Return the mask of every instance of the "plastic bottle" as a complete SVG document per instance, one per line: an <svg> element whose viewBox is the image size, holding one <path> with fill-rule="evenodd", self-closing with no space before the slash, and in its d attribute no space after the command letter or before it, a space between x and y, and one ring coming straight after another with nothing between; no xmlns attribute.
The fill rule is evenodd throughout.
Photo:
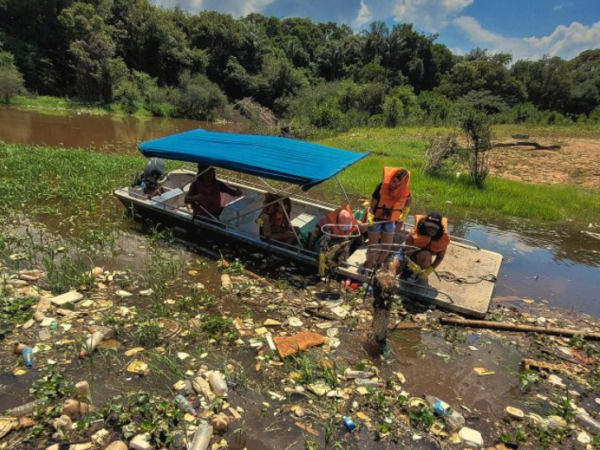
<svg viewBox="0 0 600 450"><path fill-rule="evenodd" d="M186 450L187 448L186 440L186 436L184 432L181 430L175 430L172 434L172 441L171 448L175 450Z"/></svg>
<svg viewBox="0 0 600 450"><path fill-rule="evenodd" d="M592 432L596 434L600 434L600 423L590 416L586 410L582 408L577 408L575 415L575 419L578 423Z"/></svg>
<svg viewBox="0 0 600 450"><path fill-rule="evenodd" d="M213 428L207 423L204 422L199 425L193 440L190 450L207 450L211 440L213 432Z"/></svg>
<svg viewBox="0 0 600 450"><path fill-rule="evenodd" d="M32 414L39 405L43 404L48 399L42 398L12 409L7 412L14 417L21 417L26 416Z"/></svg>
<svg viewBox="0 0 600 450"><path fill-rule="evenodd" d="M226 382L221 373L217 371L212 371L208 376L208 381L213 391L217 396L222 397L226 397L228 392L228 387Z"/></svg>
<svg viewBox="0 0 600 450"><path fill-rule="evenodd" d="M191 414L195 416L197 415L197 412L192 408L187 400L183 395L179 394L175 396L175 402L178 407L183 411L187 413Z"/></svg>
<svg viewBox="0 0 600 450"><path fill-rule="evenodd" d="M354 380L354 382L357 386L372 387L383 387L384 383L371 379L359 378Z"/></svg>
<svg viewBox="0 0 600 450"><path fill-rule="evenodd" d="M104 334L100 331L96 331L87 338L79 354L79 358L82 359L87 355L91 354L102 341L104 338Z"/></svg>
<svg viewBox="0 0 600 450"><path fill-rule="evenodd" d="M212 402L214 400L215 396L211 389L209 383L201 377L197 377L192 380L192 386L196 393L203 395L208 402Z"/></svg>
<svg viewBox="0 0 600 450"><path fill-rule="evenodd" d="M358 371L347 368L344 373L344 377L347 379L354 379L373 378L375 375L375 373L368 371Z"/></svg>
<svg viewBox="0 0 600 450"><path fill-rule="evenodd" d="M228 274L223 274L222 276L221 274L221 279L222 289L226 290L230 290L233 288L233 284L231 278Z"/></svg>
<svg viewBox="0 0 600 450"><path fill-rule="evenodd" d="M32 348L28 346L27 346L22 349L21 353L26 366L28 367L32 367L33 365L33 357Z"/></svg>
<svg viewBox="0 0 600 450"><path fill-rule="evenodd" d="M450 405L436 397L432 396L426 396L425 398L433 410L436 415L443 417L448 413L450 409Z"/></svg>
<svg viewBox="0 0 600 450"><path fill-rule="evenodd" d="M342 420L342 422L346 429L350 432L354 431L355 428L356 430L356 425L350 417L346 416L344 416Z"/></svg>
<svg viewBox="0 0 600 450"><path fill-rule="evenodd" d="M465 419L461 414L456 411L452 409L449 414L444 415L444 422L448 428L450 432L458 431L460 429L465 426Z"/></svg>

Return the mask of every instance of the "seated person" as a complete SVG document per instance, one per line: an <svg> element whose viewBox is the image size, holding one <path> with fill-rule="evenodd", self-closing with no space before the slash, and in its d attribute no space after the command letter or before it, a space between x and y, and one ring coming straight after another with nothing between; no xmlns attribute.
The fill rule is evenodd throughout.
<svg viewBox="0 0 600 450"><path fill-rule="evenodd" d="M412 254L407 263L408 268L412 273L411 277L413 280L420 279L427 279L441 263L445 256L447 248L450 242L448 231L448 221L438 212L430 212L427 216L421 215L415 215L415 228L408 236L405 243L408 245L420 248L418 252Z"/></svg>
<svg viewBox="0 0 600 450"><path fill-rule="evenodd" d="M143 174L136 176L133 186L139 186L145 195L149 198L162 195L164 192L161 186L165 179L163 175L164 171L164 161L158 158L152 158L147 164Z"/></svg>
<svg viewBox="0 0 600 450"><path fill-rule="evenodd" d="M264 206L262 212L257 221L260 226L260 235L266 238L288 244L294 244L297 240L296 236L290 222L292 207L290 198L271 193L265 193Z"/></svg>
<svg viewBox="0 0 600 450"><path fill-rule="evenodd" d="M363 244L362 234L360 237L359 232L365 231L359 223L354 217L351 209L349 205L345 205L337 209L326 214L318 219L317 223L313 229L307 245L307 249L312 250L316 252L320 252L320 244L324 235L322 228L326 225L334 225L326 228L326 232L333 236L327 236L328 242L333 244L337 241L346 240L345 236L353 236L354 239L353 246Z"/></svg>
<svg viewBox="0 0 600 450"><path fill-rule="evenodd" d="M188 191L184 199L185 203L191 205L194 215L205 216L218 219L223 209L221 202L221 193L225 193L235 197L240 197L243 193L240 189L235 189L230 187L223 182L216 179L216 170L210 166L198 164L198 172L196 177L192 182Z"/></svg>

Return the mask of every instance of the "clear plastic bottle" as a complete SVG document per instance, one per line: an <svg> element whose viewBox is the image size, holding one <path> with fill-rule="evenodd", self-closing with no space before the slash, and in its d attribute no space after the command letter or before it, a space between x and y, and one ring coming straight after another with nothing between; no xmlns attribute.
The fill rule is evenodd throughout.
<svg viewBox="0 0 600 450"><path fill-rule="evenodd" d="M37 407L45 402L47 398L43 398L28 403L12 409L8 412L11 416L16 417L21 417L29 415L33 413Z"/></svg>
<svg viewBox="0 0 600 450"><path fill-rule="evenodd" d="M208 376L208 381L213 391L217 396L222 397L226 397L228 393L228 387L226 382L224 378L220 372L216 371L212 371Z"/></svg>
<svg viewBox="0 0 600 450"><path fill-rule="evenodd" d="M347 379L354 379L373 378L376 374L370 371L361 371L353 370L349 368L347 368L344 373L344 377Z"/></svg>
<svg viewBox="0 0 600 450"><path fill-rule="evenodd" d="M211 440L213 432L213 428L207 423L204 422L199 425L193 440L190 450L207 450Z"/></svg>
<svg viewBox="0 0 600 450"><path fill-rule="evenodd" d="M384 383L371 379L362 378L358 378L354 380L354 382L357 386L372 387L383 387Z"/></svg>
<svg viewBox="0 0 600 450"><path fill-rule="evenodd" d="M83 358L87 355L91 354L102 341L104 338L104 334L100 331L96 331L90 335L86 340L79 354L79 358Z"/></svg>
<svg viewBox="0 0 600 450"><path fill-rule="evenodd" d="M449 413L444 416L444 422L448 428L450 432L458 431L460 429L465 426L465 420L463 416L455 410L451 409Z"/></svg>

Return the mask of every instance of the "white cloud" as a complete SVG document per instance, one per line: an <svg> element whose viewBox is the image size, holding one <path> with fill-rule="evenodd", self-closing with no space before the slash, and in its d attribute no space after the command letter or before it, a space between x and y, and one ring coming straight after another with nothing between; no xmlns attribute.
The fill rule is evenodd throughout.
<svg viewBox="0 0 600 450"><path fill-rule="evenodd" d="M366 25L373 21L373 17L371 12L368 6L364 0L361 0L360 5L360 9L356 18L354 19L353 23L357 28L361 28Z"/></svg>
<svg viewBox="0 0 600 450"><path fill-rule="evenodd" d="M600 21L588 26L575 22L568 26L560 25L549 35L541 37L509 38L485 29L474 17L462 16L454 19L453 23L463 32L475 46L485 48L494 53L503 52L508 52L512 54L515 60L524 59L538 59L547 54L551 56L559 56L566 59L571 59L583 51L588 49L600 47Z"/></svg>
<svg viewBox="0 0 600 450"><path fill-rule="evenodd" d="M566 2L568 3L557 4L553 6L552 10L555 12L557 12L565 8L572 7L575 5L571 2Z"/></svg>
<svg viewBox="0 0 600 450"><path fill-rule="evenodd" d="M413 23L417 27L432 32L436 32L446 27L454 17L474 2L474 0L396 0L393 10L393 15L396 22Z"/></svg>

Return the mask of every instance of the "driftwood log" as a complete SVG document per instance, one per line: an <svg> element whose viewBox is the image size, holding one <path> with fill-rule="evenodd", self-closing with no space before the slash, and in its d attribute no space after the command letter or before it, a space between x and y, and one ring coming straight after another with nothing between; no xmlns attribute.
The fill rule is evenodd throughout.
<svg viewBox="0 0 600 450"><path fill-rule="evenodd" d="M525 146L529 146L535 149L540 150L560 150L562 146L558 145L551 145L545 146L533 141L514 141L516 142L501 143L497 143L492 146L495 147L506 147Z"/></svg>
<svg viewBox="0 0 600 450"><path fill-rule="evenodd" d="M565 336L573 336L577 335L583 338L593 340L600 340L600 333L588 332L577 330L564 328L523 325L504 322L497 322L481 320L472 320L452 318L440 318L440 323L444 325L450 325L474 328L478 328L518 332L530 332L542 334Z"/></svg>

